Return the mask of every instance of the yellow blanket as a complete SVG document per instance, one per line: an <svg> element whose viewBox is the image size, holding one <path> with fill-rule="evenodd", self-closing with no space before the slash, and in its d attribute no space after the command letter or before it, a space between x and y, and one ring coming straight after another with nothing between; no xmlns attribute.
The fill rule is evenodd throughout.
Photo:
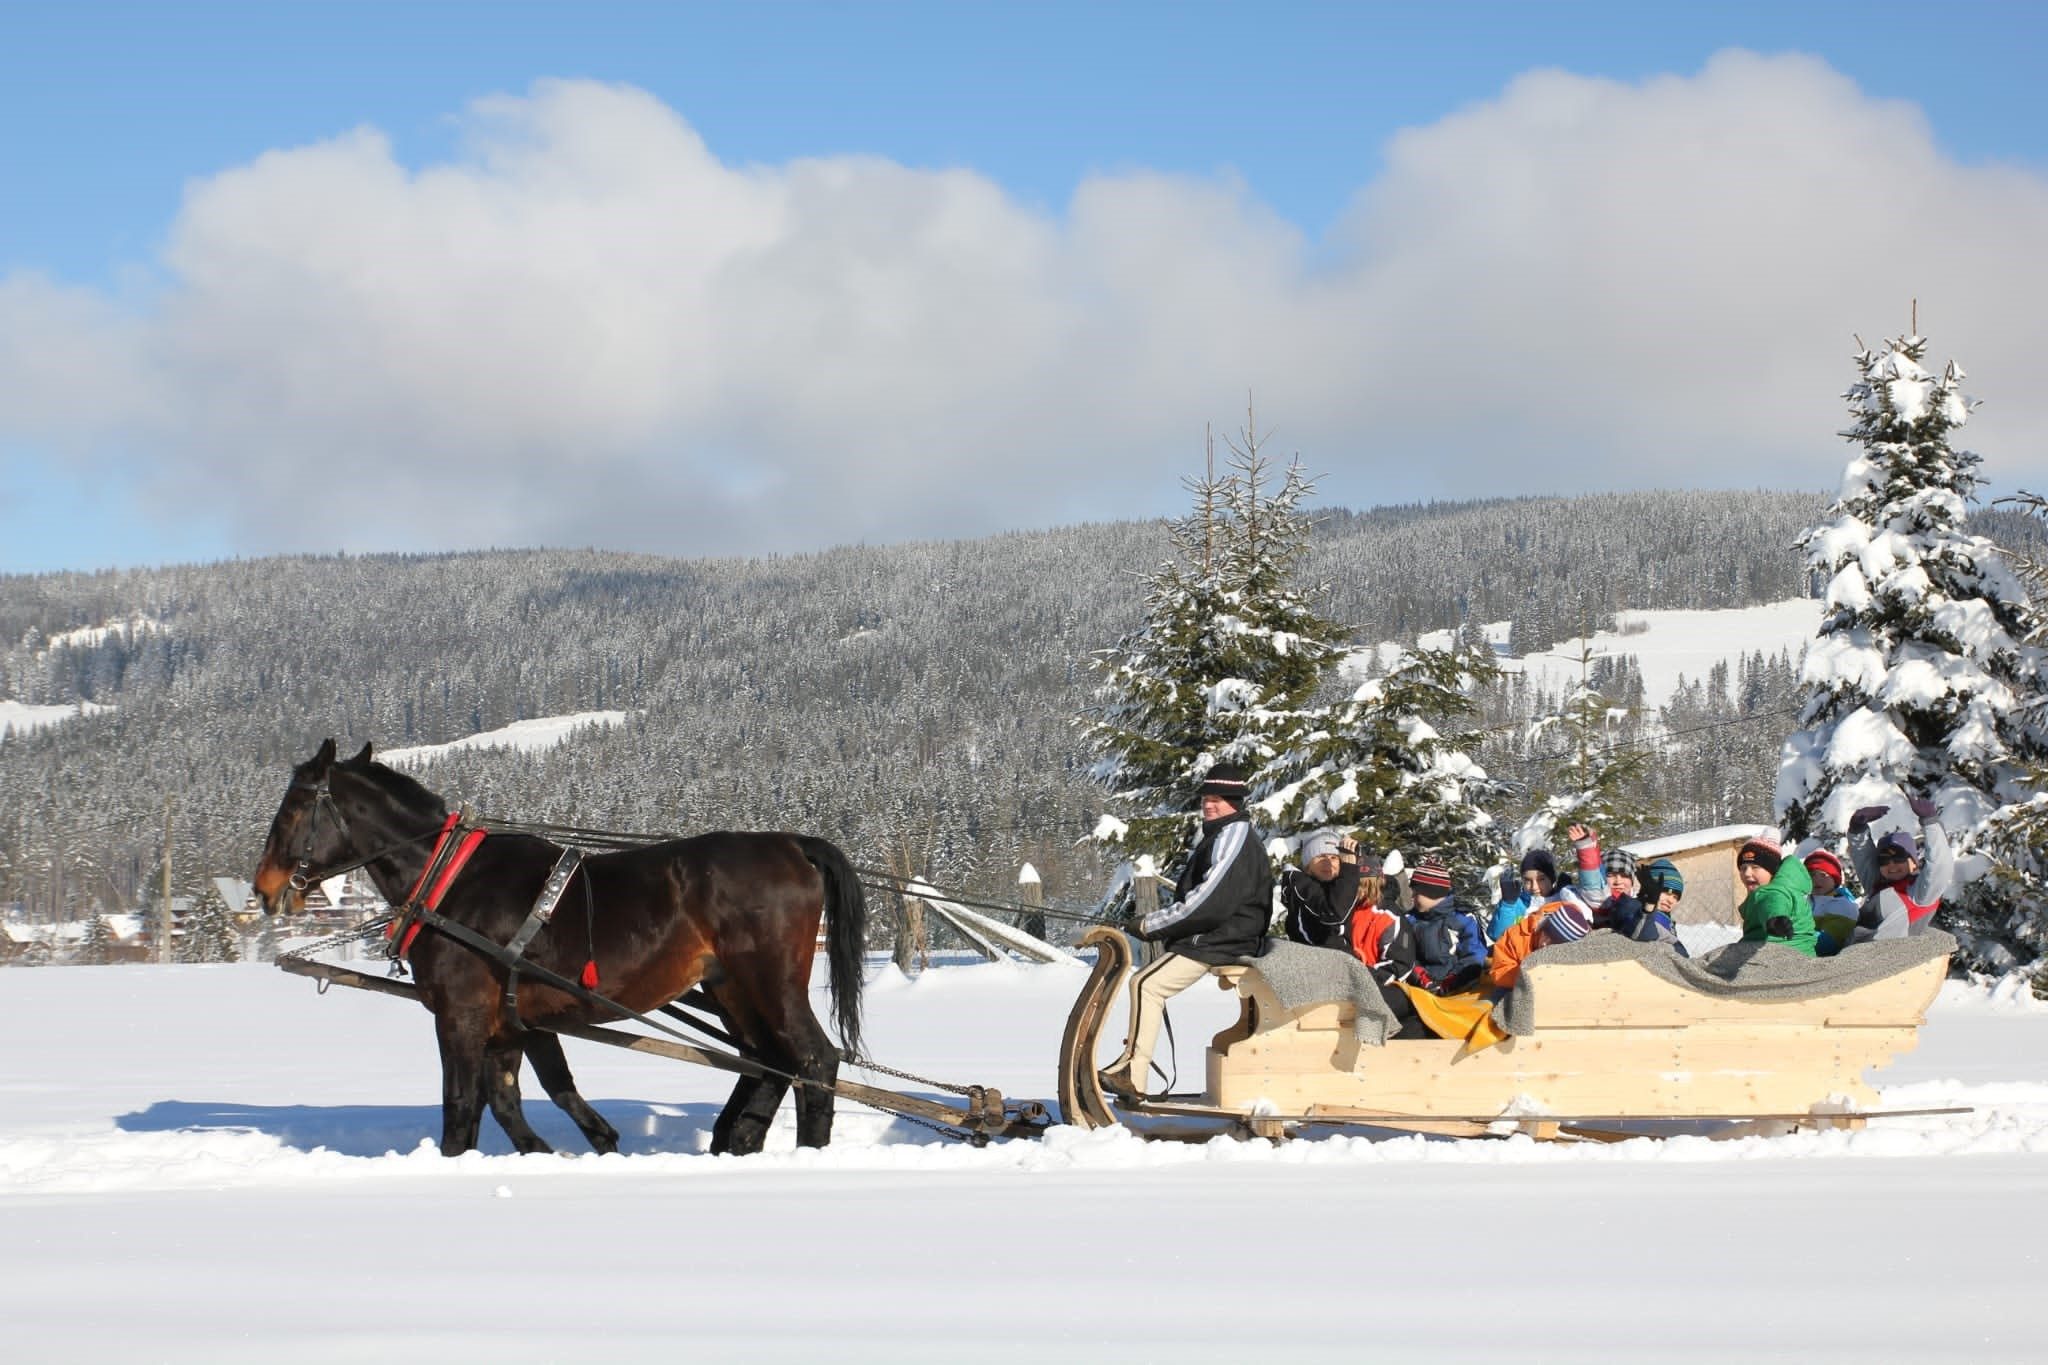
<svg viewBox="0 0 2048 1365"><path fill-rule="evenodd" d="M1462 1057L1499 1043L1509 1036L1506 1031L1495 1024L1491 1017L1493 1002L1488 991L1474 991L1440 997L1410 983L1401 983L1418 1016L1427 1027L1441 1038L1462 1041L1465 1045L1458 1055Z"/></svg>

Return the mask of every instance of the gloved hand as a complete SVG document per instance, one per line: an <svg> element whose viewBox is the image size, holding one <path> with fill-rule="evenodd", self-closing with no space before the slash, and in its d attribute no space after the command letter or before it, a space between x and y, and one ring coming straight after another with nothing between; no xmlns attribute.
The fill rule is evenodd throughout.
<svg viewBox="0 0 2048 1365"><path fill-rule="evenodd" d="M1876 819L1886 813L1889 808L1883 805L1874 805L1861 808L1852 815L1849 825L1850 833L1859 832L1865 829Z"/></svg>
<svg viewBox="0 0 2048 1365"><path fill-rule="evenodd" d="M1924 823L1934 820L1938 814L1938 808L1932 801L1922 797L1916 797L1909 801L1909 810Z"/></svg>
<svg viewBox="0 0 2048 1365"><path fill-rule="evenodd" d="M1793 928L1791 920L1785 916L1774 916L1767 920L1765 926L1767 935L1772 938L1788 938L1792 936Z"/></svg>
<svg viewBox="0 0 2048 1365"><path fill-rule="evenodd" d="M1150 940L1151 936L1146 933L1142 926L1143 917L1134 903L1129 910L1124 928L1127 933L1142 940ZM1170 903L1162 901L1161 909Z"/></svg>

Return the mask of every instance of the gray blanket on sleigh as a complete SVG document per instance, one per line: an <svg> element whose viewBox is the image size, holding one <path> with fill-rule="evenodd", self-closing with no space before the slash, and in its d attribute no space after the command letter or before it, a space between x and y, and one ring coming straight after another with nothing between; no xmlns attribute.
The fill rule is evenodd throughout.
<svg viewBox="0 0 2048 1365"><path fill-rule="evenodd" d="M1813 958L1781 945L1737 942L1694 958L1680 957L1669 945L1637 942L1603 930L1573 943L1551 946L1529 956L1528 965L1593 965L1632 960L1641 962L1650 973L1672 984L1709 995L1776 1001L1813 999L1856 989L1953 953L1956 942L1938 930L1907 938L1855 945L1833 958ZM1513 1036L1526 1036L1534 1032L1533 985L1526 974L1494 1008L1493 1021Z"/></svg>
<svg viewBox="0 0 2048 1365"><path fill-rule="evenodd" d="M1317 1004L1348 1001L1355 1006L1354 1034L1362 1045L1381 1046L1398 1026L1382 997L1376 982L1365 965L1345 952L1283 941L1273 941L1259 958L1243 960L1262 974L1283 1007L1291 1011Z"/></svg>
<svg viewBox="0 0 2048 1365"><path fill-rule="evenodd" d="M1738 942L1694 958L1681 957L1668 945L1638 942L1602 930L1576 942L1542 949L1528 959L1535 964L1595 965L1633 960L1666 982L1709 995L1747 997L1760 1000L1802 1000L1843 993L1952 954L1956 940L1938 930L1907 938L1859 944L1832 958L1812 958L1783 946ZM1283 1007L1294 1010L1317 1004L1350 1001L1355 1009L1354 1033L1361 1045L1380 1046L1397 1026L1368 968L1344 952L1281 941L1270 944L1264 955L1244 962L1260 971ZM1494 1006L1493 1021L1511 1035L1526 1036L1534 1032L1533 984L1527 975Z"/></svg>

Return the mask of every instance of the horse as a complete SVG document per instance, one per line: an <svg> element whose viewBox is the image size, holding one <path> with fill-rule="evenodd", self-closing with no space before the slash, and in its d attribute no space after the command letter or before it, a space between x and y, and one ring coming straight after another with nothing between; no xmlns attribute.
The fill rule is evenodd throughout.
<svg viewBox="0 0 2048 1365"><path fill-rule="evenodd" d="M848 1056L858 1053L867 905L847 855L827 840L788 833L716 832L584 857L549 921L532 938L521 959L566 982L597 980L596 991L627 1010L646 1014L701 986L729 1034L764 1074L741 1076L711 1130L713 1153L756 1153L794 1077L799 1145L828 1144L840 1054L810 1006L809 980L822 918L835 1020ZM551 1150L523 1118L518 1086L522 1052L545 1089L599 1152L617 1151L618 1134L578 1093L552 1025L614 1022L617 1012L532 976L518 977L515 1007L507 1008L507 967L434 927L428 916L408 952L420 999L433 1015L442 1065L443 1155L474 1149L485 1104L520 1153ZM252 880L266 914L297 913L307 884L360 865L392 906L406 906L423 883L438 839L452 826L449 804L410 776L373 760L371 746L340 762L332 738L293 771ZM530 834L488 832L444 887L435 913L502 946L519 934L563 848Z"/></svg>

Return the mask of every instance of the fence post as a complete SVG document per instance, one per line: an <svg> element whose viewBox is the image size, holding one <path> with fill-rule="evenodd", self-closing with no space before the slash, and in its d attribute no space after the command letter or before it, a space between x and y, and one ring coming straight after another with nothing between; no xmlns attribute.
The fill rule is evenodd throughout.
<svg viewBox="0 0 2048 1365"><path fill-rule="evenodd" d="M1134 919L1140 921L1159 908L1160 890L1163 879L1153 874L1140 873L1133 878ZM1140 938L1135 955L1137 966L1148 965L1160 956L1162 950L1157 943Z"/></svg>
<svg viewBox="0 0 2048 1365"><path fill-rule="evenodd" d="M1021 926L1024 932L1042 941L1047 941L1046 919L1042 912L1044 893L1042 882L1035 868L1028 862L1021 867L1018 878L1018 896L1021 903L1034 908L1032 912L1025 914Z"/></svg>

